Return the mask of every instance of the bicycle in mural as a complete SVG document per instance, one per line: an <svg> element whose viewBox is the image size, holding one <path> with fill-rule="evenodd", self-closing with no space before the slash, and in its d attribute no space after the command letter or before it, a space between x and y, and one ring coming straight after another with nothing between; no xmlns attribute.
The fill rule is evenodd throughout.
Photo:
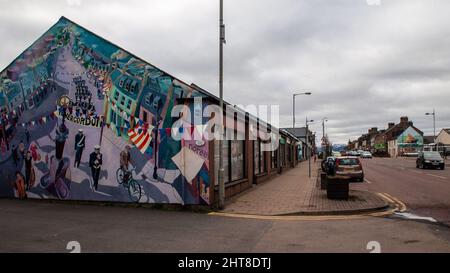
<svg viewBox="0 0 450 273"><path fill-rule="evenodd" d="M49 164L49 172L44 175L40 180L40 187L55 195L60 199L68 199L70 192L70 181L71 177L70 172L70 161L67 159L58 160L53 156L51 156Z"/></svg>
<svg viewBox="0 0 450 273"><path fill-rule="evenodd" d="M117 169L116 174L117 182L125 188L127 189L129 196L130 200L137 203L139 202L142 196L142 187L134 178L132 173L135 169L136 168L129 169L131 170L126 171L121 168Z"/></svg>

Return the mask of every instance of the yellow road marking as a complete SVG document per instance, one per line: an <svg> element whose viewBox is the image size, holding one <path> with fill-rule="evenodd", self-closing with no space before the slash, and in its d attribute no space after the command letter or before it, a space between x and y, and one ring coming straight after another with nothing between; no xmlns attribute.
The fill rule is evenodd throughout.
<svg viewBox="0 0 450 273"><path fill-rule="evenodd" d="M363 219L371 217L382 217L386 216L391 215L396 212L406 212L406 205L402 202L396 198L386 193L375 193L379 196L387 201L391 204L395 205L395 207L386 211L374 212L370 213L366 213L351 215L308 215L282 216L260 215L243 214L235 213L212 212L207 215L245 219L262 220L292 221L320 221L343 220L352 220Z"/></svg>

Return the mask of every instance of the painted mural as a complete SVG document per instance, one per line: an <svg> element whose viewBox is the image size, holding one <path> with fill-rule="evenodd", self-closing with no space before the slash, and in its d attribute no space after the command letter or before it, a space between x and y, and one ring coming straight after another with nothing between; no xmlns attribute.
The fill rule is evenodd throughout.
<svg viewBox="0 0 450 273"><path fill-rule="evenodd" d="M172 109L181 99L204 95L160 70L90 32L65 18L61 18L58 22L0 74L0 195L9 197L126 202L155 203L209 204L210 188L208 145L187 141L175 141L172 137L172 125L175 121L171 116Z"/></svg>
<svg viewBox="0 0 450 273"><path fill-rule="evenodd" d="M412 127L408 127L397 139L397 144L400 150L400 154L407 153L415 153L419 151L423 148L423 136Z"/></svg>

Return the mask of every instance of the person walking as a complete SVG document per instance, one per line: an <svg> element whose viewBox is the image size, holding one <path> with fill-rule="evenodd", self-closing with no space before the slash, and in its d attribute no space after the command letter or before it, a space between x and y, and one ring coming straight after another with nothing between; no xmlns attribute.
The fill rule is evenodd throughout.
<svg viewBox="0 0 450 273"><path fill-rule="evenodd" d="M34 185L32 185L34 181L32 181L32 163L33 159L30 151L27 151L24 161L25 163L25 179L26 189L27 191Z"/></svg>
<svg viewBox="0 0 450 273"><path fill-rule="evenodd" d="M18 153L18 149L14 144L12 147L12 155L13 161L16 167L18 166L19 158Z"/></svg>
<svg viewBox="0 0 450 273"><path fill-rule="evenodd" d="M82 156L85 146L85 136L83 130L84 129L79 129L79 131L77 135L75 137L75 148L76 154L75 158L74 167L75 167L79 168Z"/></svg>
<svg viewBox="0 0 450 273"><path fill-rule="evenodd" d="M30 133L28 129L29 128L25 128L25 135L27 143L31 142L30 141Z"/></svg>
<svg viewBox="0 0 450 273"><path fill-rule="evenodd" d="M94 148L94 152L90 153L89 165L91 169L92 178L93 182L93 186L96 192L98 188L98 182L99 180L102 163L102 155L100 151L101 146L97 145Z"/></svg>
<svg viewBox="0 0 450 273"><path fill-rule="evenodd" d="M25 143L24 145L23 141L22 139L18 146L19 153L23 160L25 157Z"/></svg>

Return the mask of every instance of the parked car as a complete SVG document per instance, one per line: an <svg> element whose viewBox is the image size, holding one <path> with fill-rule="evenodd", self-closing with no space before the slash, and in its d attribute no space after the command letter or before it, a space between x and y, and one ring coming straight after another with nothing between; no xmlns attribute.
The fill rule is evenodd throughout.
<svg viewBox="0 0 450 273"><path fill-rule="evenodd" d="M347 176L351 178L351 182L363 182L364 180L364 173L362 165L358 157L340 157L340 158L336 158L335 163L336 175L339 176Z"/></svg>
<svg viewBox="0 0 450 273"><path fill-rule="evenodd" d="M371 153L367 151L366 151L361 154L361 158L367 158L372 159L372 157L373 157Z"/></svg>
<svg viewBox="0 0 450 273"><path fill-rule="evenodd" d="M420 152L417 158L416 163L416 167L421 169L428 168L434 168L444 170L445 168L445 162L439 152L431 151L433 152Z"/></svg>

